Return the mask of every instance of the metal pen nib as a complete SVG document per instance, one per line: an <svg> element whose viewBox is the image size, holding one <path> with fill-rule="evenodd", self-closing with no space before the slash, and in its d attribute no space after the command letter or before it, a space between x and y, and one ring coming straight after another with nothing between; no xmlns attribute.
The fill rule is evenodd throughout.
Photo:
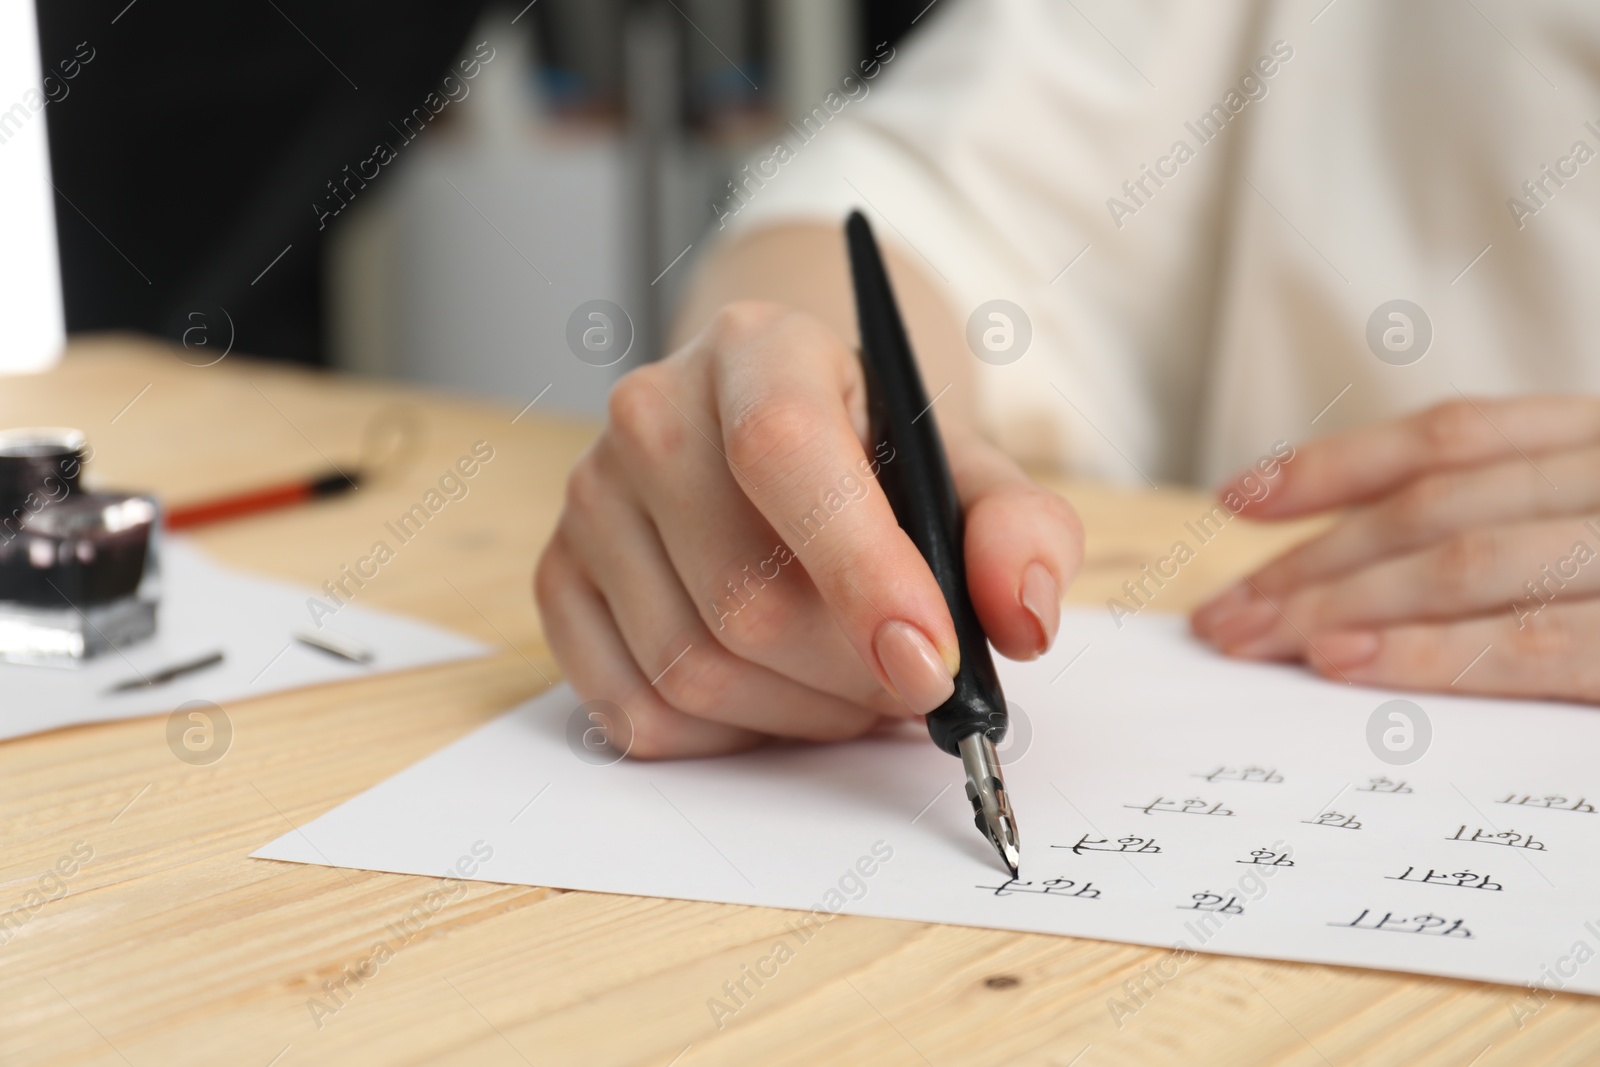
<svg viewBox="0 0 1600 1067"><path fill-rule="evenodd" d="M1014 878L1019 874L1020 844L1015 817L1011 807L1000 764L994 745L984 733L980 731L970 734L957 743L966 774L966 791L973 808L976 828L987 837Z"/></svg>

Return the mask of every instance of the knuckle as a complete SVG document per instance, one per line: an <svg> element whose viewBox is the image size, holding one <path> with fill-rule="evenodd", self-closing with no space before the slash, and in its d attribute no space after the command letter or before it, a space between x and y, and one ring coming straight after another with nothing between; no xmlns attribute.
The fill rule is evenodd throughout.
<svg viewBox="0 0 1600 1067"><path fill-rule="evenodd" d="M1512 632L1513 660L1533 668L1547 668L1564 664L1575 656L1577 639L1569 622L1559 610L1541 612L1526 619L1524 625Z"/></svg>
<svg viewBox="0 0 1600 1067"><path fill-rule="evenodd" d="M655 685L658 695L671 706L692 715L699 715L711 710L729 707L737 682L738 664L717 646L699 646L690 649L660 675ZM668 662L682 649L665 653Z"/></svg>
<svg viewBox="0 0 1600 1067"><path fill-rule="evenodd" d="M780 479L798 466L795 460L817 441L823 420L813 405L797 401L768 399L736 414L725 429L725 441L729 460L758 484L775 478Z"/></svg>
<svg viewBox="0 0 1600 1067"><path fill-rule="evenodd" d="M1382 636L1379 654L1373 662L1379 679L1398 683L1408 679L1441 679L1447 681L1459 672L1462 664L1455 662L1454 650L1447 650L1446 642L1434 639L1422 638L1413 633L1402 632L1391 631Z"/></svg>
<svg viewBox="0 0 1600 1067"><path fill-rule="evenodd" d="M1389 521L1399 534L1408 539L1426 537L1435 532L1455 493L1455 479L1438 476L1422 478L1401 490L1393 499L1389 506Z"/></svg>
<svg viewBox="0 0 1600 1067"><path fill-rule="evenodd" d="M562 598L571 586L573 570L572 560L563 541L559 529L541 553L534 570L533 583L535 600L544 621L549 623Z"/></svg>
<svg viewBox="0 0 1600 1067"><path fill-rule="evenodd" d="M547 547L541 555L535 568L533 580L533 589L536 605L542 617L548 617L557 592L557 577L559 566L554 559L555 553L551 547Z"/></svg>
<svg viewBox="0 0 1600 1067"><path fill-rule="evenodd" d="M1037 505L1044 514L1067 530L1073 542L1079 544L1083 542L1083 528L1082 521L1077 511L1067 499L1058 494L1042 488L1036 489L1038 500Z"/></svg>
<svg viewBox="0 0 1600 1067"><path fill-rule="evenodd" d="M1334 617L1329 591L1321 586L1302 590L1279 600L1278 605L1283 615L1291 625L1291 631L1296 629L1305 633L1314 633L1327 627Z"/></svg>
<svg viewBox="0 0 1600 1067"><path fill-rule="evenodd" d="M608 423L621 441L648 449L658 437L669 407L660 387L661 372L653 365L630 370L612 386L607 402Z"/></svg>
<svg viewBox="0 0 1600 1067"><path fill-rule="evenodd" d="M764 662L791 635L798 613L791 599L769 581L755 590L739 589L736 593L724 592L714 604L717 617L709 621L713 635L721 646L739 658L755 662Z"/></svg>
<svg viewBox="0 0 1600 1067"><path fill-rule="evenodd" d="M1460 458L1478 451L1487 427L1478 409L1465 399L1456 399L1439 404L1425 412L1422 417L1421 427L1426 442L1434 454L1446 459Z"/></svg>
<svg viewBox="0 0 1600 1067"><path fill-rule="evenodd" d="M753 299L741 299L725 304L714 313L707 327L707 333L714 348L720 349L745 347L787 312L782 305L773 302Z"/></svg>
<svg viewBox="0 0 1600 1067"><path fill-rule="evenodd" d="M1482 588L1497 566L1502 552L1498 537L1491 530L1470 530L1454 534L1441 543L1435 557L1434 580L1438 587L1448 595L1455 598L1465 597Z"/></svg>
<svg viewBox="0 0 1600 1067"><path fill-rule="evenodd" d="M565 507L568 513L588 517L598 513L614 495L610 480L593 454L589 452L574 465L568 477L565 496Z"/></svg>

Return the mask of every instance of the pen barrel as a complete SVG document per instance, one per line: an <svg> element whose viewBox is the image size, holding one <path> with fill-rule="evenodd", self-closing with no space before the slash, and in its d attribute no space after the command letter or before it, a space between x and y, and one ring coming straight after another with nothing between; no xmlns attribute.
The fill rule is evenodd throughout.
<svg viewBox="0 0 1600 1067"><path fill-rule="evenodd" d="M930 567L950 611L961 656L952 696L926 717L930 737L940 749L957 756L961 739L982 731L995 744L1003 739L1007 726L1007 714L989 644L971 601L964 558L964 521L936 420L913 355L880 254L864 217L853 212L846 228L856 294L872 448L884 442L892 449L877 478L900 524Z"/></svg>

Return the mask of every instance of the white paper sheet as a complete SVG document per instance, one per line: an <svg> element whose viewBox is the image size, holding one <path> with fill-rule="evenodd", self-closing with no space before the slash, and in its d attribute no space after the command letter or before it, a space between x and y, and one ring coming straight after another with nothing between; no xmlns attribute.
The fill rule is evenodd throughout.
<svg viewBox="0 0 1600 1067"><path fill-rule="evenodd" d="M1010 885L974 825L954 761L917 734L827 747L784 746L719 760L596 766L577 758L567 738L576 702L565 686L543 695L256 853L257 857L483 880L1067 934L1191 950L1366 966L1600 993L1600 859L1600 712L1580 707L1386 692L1320 681L1298 669L1227 662L1188 637L1181 618L1143 615L1117 630L1102 612L1067 612L1056 652L1035 664L1003 664L1000 673L1020 726L1004 758L1023 843L1022 885ZM1369 723L1379 705L1400 695L1416 702L1432 727L1426 754L1407 767L1387 764L1369 746ZM797 947L809 929L800 915L785 938Z"/></svg>
<svg viewBox="0 0 1600 1067"><path fill-rule="evenodd" d="M366 666L340 659L292 640L295 630L314 630L305 604L312 591L268 578L246 574L215 563L184 538L163 538L161 562L162 597L155 637L98 656L76 669L0 663L0 740L81 723L134 717L173 709L195 699L222 705L289 689L485 655L490 649L482 643L426 623L348 603L323 623L323 630L356 641L374 654ZM109 694L109 687L215 651L224 651L223 662L157 686Z"/></svg>

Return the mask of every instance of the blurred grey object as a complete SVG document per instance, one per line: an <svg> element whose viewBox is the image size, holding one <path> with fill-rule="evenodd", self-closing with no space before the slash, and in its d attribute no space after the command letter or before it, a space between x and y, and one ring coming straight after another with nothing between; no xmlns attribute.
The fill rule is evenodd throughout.
<svg viewBox="0 0 1600 1067"><path fill-rule="evenodd" d="M709 204L736 161L838 77L858 48L854 0L692 0L681 5L598 0L564 4L545 0L536 7L491 10L468 40L487 41L495 53L445 123L408 148L391 175L350 205L330 252L331 349L340 368L498 396L520 408L537 398L536 411L597 414L613 381L633 366L656 357L675 301L714 219ZM626 357L606 367L576 356L567 341L569 316L596 299L625 308L635 336Z"/></svg>

